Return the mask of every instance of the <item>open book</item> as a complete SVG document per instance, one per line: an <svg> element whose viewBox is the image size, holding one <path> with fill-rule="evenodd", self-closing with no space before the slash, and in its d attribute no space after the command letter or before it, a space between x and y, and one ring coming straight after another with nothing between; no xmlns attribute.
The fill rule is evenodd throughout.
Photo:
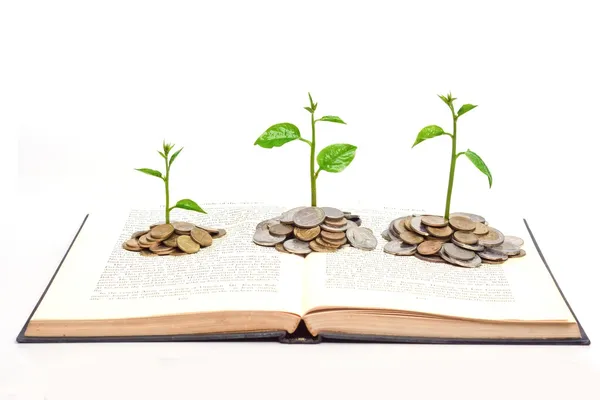
<svg viewBox="0 0 600 400"><path fill-rule="evenodd" d="M395 217L410 214L411 210L350 210L360 216L364 226L373 230L380 243L372 252L345 246L334 253L312 253L305 257L280 253L273 248L254 245L252 237L259 222L279 215L288 208L249 204L211 206L206 214L195 214L179 210L172 211L172 219L225 228L228 234L197 253L180 257L144 257L137 253L124 250L121 245L133 233L162 220L163 210L128 211L123 214L88 214L71 246L17 339L21 342L210 340L268 338L289 342L317 342L325 340L349 340L439 343L538 343L590 344L588 339L549 271L524 220L500 221L498 228L525 239L526 257L510 259L502 265L485 265L471 269L423 261L414 257L393 256L382 251L385 241L380 234Z"/></svg>

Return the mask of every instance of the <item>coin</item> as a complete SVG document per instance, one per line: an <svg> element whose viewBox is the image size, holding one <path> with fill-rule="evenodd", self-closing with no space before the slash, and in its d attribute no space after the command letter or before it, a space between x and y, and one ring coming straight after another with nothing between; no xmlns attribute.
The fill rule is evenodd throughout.
<svg viewBox="0 0 600 400"><path fill-rule="evenodd" d="M321 237L321 240L326 243L334 246L339 247L347 243L348 239L345 237L341 239L337 240L332 240Z"/></svg>
<svg viewBox="0 0 600 400"><path fill-rule="evenodd" d="M339 227L333 227L326 224L321 224L320 227L323 230L331 232L344 232L351 227L350 223L354 224L355 228L357 226L354 222L350 221L348 221L345 226Z"/></svg>
<svg viewBox="0 0 600 400"><path fill-rule="evenodd" d="M487 234L480 236L478 243L481 245L489 247L499 245L503 243L504 239L504 235L498 230L492 227L487 226L489 230Z"/></svg>
<svg viewBox="0 0 600 400"><path fill-rule="evenodd" d="M277 219L268 219L263 221L262 221L257 224L256 229L267 229L267 231L269 227L273 225L279 224L281 222Z"/></svg>
<svg viewBox="0 0 600 400"><path fill-rule="evenodd" d="M502 264L506 261L502 260L488 260L482 259L482 263L485 264L491 264L493 265Z"/></svg>
<svg viewBox="0 0 600 400"><path fill-rule="evenodd" d="M207 247L212 245L212 236L206 231L202 229L195 227L191 230L190 234L191 238L198 243L202 247Z"/></svg>
<svg viewBox="0 0 600 400"><path fill-rule="evenodd" d="M472 232L477 235L482 235L487 234L489 230L487 226L484 224L480 222L476 222L475 225L476 226L474 231Z"/></svg>
<svg viewBox="0 0 600 400"><path fill-rule="evenodd" d="M351 220L347 220L347 229L349 229L353 227L359 227L359 226L356 222Z"/></svg>
<svg viewBox="0 0 600 400"><path fill-rule="evenodd" d="M351 228L347 230L346 235L348 240L353 247L358 248L364 250L372 250L376 248L377 244L377 240L373 233L369 230L363 227L357 227L355 228Z"/></svg>
<svg viewBox="0 0 600 400"><path fill-rule="evenodd" d="M423 224L432 227L444 227L448 225L448 221L442 217L440 216L430 215L426 215L421 218L422 225Z"/></svg>
<svg viewBox="0 0 600 400"><path fill-rule="evenodd" d="M486 223L484 222L486 222L485 218L476 214L468 213L459 212L450 214L450 219L454 216L458 216L465 217L469 219L474 222Z"/></svg>
<svg viewBox="0 0 600 400"><path fill-rule="evenodd" d="M407 231L407 230L404 224L406 219L405 217L401 217L392 221L388 229L389 229L392 235L397 234L397 238L402 232Z"/></svg>
<svg viewBox="0 0 600 400"><path fill-rule="evenodd" d="M287 237L283 235L273 235L266 229L257 229L253 237L253 242L259 245L264 246L274 246L278 243L283 242Z"/></svg>
<svg viewBox="0 0 600 400"><path fill-rule="evenodd" d="M283 243L278 243L275 245L275 249L280 252L285 253L290 253L286 250L285 249Z"/></svg>
<svg viewBox="0 0 600 400"><path fill-rule="evenodd" d="M482 251L486 248L483 246L478 244L474 245L469 245L459 242L453 238L451 239L452 243L453 243L457 246L465 249L477 252L480 251Z"/></svg>
<svg viewBox="0 0 600 400"><path fill-rule="evenodd" d="M279 223L277 224L269 225L268 229L271 234L278 235L286 235L286 236L292 233L294 229L294 227L288 224L285 224Z"/></svg>
<svg viewBox="0 0 600 400"><path fill-rule="evenodd" d="M145 234L147 235L143 235L138 239L138 243L140 247L144 248L148 248L156 241L152 241L148 240L148 235L150 234Z"/></svg>
<svg viewBox="0 0 600 400"><path fill-rule="evenodd" d="M412 228L411 221L413 217L409 216L404 219L404 225L406 230L412 231Z"/></svg>
<svg viewBox="0 0 600 400"><path fill-rule="evenodd" d="M143 231L138 231L133 233L131 236L132 239L137 239L143 235L149 233L149 230L141 230Z"/></svg>
<svg viewBox="0 0 600 400"><path fill-rule="evenodd" d="M475 222L468 218L463 216L455 216L450 218L449 222L451 227L456 230L465 231L471 231L475 230Z"/></svg>
<svg viewBox="0 0 600 400"><path fill-rule="evenodd" d="M202 229L206 231L210 234L213 235L218 234L219 230L218 228L213 228L200 225L196 224L198 225L195 225L197 228Z"/></svg>
<svg viewBox="0 0 600 400"><path fill-rule="evenodd" d="M174 228L173 225L169 224L163 224L155 227L151 229L149 233L147 234L148 238L151 238L157 240L162 240L167 238L174 232Z"/></svg>
<svg viewBox="0 0 600 400"><path fill-rule="evenodd" d="M293 222L297 227L304 228L312 228L317 226L323 223L325 219L325 212L321 209L317 207L305 207L294 214L293 218Z"/></svg>
<svg viewBox="0 0 600 400"><path fill-rule="evenodd" d="M156 243L149 248L149 250L156 254L167 253L169 253L173 251L174 249L173 247L167 246L162 244Z"/></svg>
<svg viewBox="0 0 600 400"><path fill-rule="evenodd" d="M503 242L503 243L497 246L490 247L496 250L502 252L509 256L511 255L515 255L519 254L520 250L521 250L520 247L514 246L505 242Z"/></svg>
<svg viewBox="0 0 600 400"><path fill-rule="evenodd" d="M324 222L326 225L334 227L342 227L346 225L347 224L347 220L344 218L343 218L339 220L330 220L326 218Z"/></svg>
<svg viewBox="0 0 600 400"><path fill-rule="evenodd" d="M195 225L190 223L184 222L174 222L171 224L177 233L182 234L189 234L194 227L195 229Z"/></svg>
<svg viewBox="0 0 600 400"><path fill-rule="evenodd" d="M293 224L293 219L296 212L300 210L306 208L304 207L295 207L281 214L280 219L281 223L288 224Z"/></svg>
<svg viewBox="0 0 600 400"><path fill-rule="evenodd" d="M139 244L137 239L129 239L123 243L123 247L125 250L134 251L140 251L143 249L142 248Z"/></svg>
<svg viewBox="0 0 600 400"><path fill-rule="evenodd" d="M182 251L177 248L174 248L173 251L168 255L175 256L181 256L186 255L188 254Z"/></svg>
<svg viewBox="0 0 600 400"><path fill-rule="evenodd" d="M445 250L443 246L439 253L440 256L449 263L463 267L472 268L480 266L482 262L481 258L475 254L473 258L469 260L462 260L456 259L448 255Z"/></svg>
<svg viewBox="0 0 600 400"><path fill-rule="evenodd" d="M526 251L522 249L521 249L519 253L515 255L509 257L512 258L517 258L524 257L526 255Z"/></svg>
<svg viewBox="0 0 600 400"><path fill-rule="evenodd" d="M399 240L393 240L385 244L383 251L389 254L401 256L407 256L414 255L418 246L405 243Z"/></svg>
<svg viewBox="0 0 600 400"><path fill-rule="evenodd" d="M320 234L321 230L319 226L314 227L306 229L296 227L293 231L295 237L303 241L309 242L310 241L316 238Z"/></svg>
<svg viewBox="0 0 600 400"><path fill-rule="evenodd" d="M516 247L520 247L523 246L524 242L524 240L518 237L509 235L506 235L504 238L504 242L502 243L507 243L511 245Z"/></svg>
<svg viewBox="0 0 600 400"><path fill-rule="evenodd" d="M476 255L476 253L472 251L461 248L452 243L444 243L442 247L444 251L450 258L458 260L465 261L473 259Z"/></svg>
<svg viewBox="0 0 600 400"><path fill-rule="evenodd" d="M224 229L218 229L218 233L213 236L214 239L220 238L226 235L226 230Z"/></svg>
<svg viewBox="0 0 600 400"><path fill-rule="evenodd" d="M444 259L437 255L426 256L418 253L418 252L413 255L417 258L424 261L436 263L444 263L445 265L446 261Z"/></svg>
<svg viewBox="0 0 600 400"><path fill-rule="evenodd" d="M321 231L320 235L324 238L330 240L340 240L345 238L346 236L347 235L343 232L335 232Z"/></svg>
<svg viewBox="0 0 600 400"><path fill-rule="evenodd" d="M392 235L391 237L390 231L389 229L385 229L381 234L382 238L387 241L391 241L392 239Z"/></svg>
<svg viewBox="0 0 600 400"><path fill-rule="evenodd" d="M315 251L316 252L324 252L322 253L332 252L336 251L337 247L331 247L323 245L318 242L318 240L314 240L308 243L311 250Z"/></svg>
<svg viewBox="0 0 600 400"><path fill-rule="evenodd" d="M426 226L421 223L421 216L415 216L417 217L412 217L410 221L411 230L416 233L420 234L422 236L429 236L429 232L427 231Z"/></svg>
<svg viewBox="0 0 600 400"><path fill-rule="evenodd" d="M485 248L485 250L477 253L482 259L487 260L496 261L500 261L508 259L508 256L503 252L496 250L493 248Z"/></svg>
<svg viewBox="0 0 600 400"><path fill-rule="evenodd" d="M308 242L303 241L296 239L289 239L284 242L283 245L286 250L291 253L301 255L309 254L312 251L310 247Z"/></svg>
<svg viewBox="0 0 600 400"><path fill-rule="evenodd" d="M442 246L442 242L431 240L433 241L426 241L418 245L417 250L419 254L428 256L437 254L441 248Z"/></svg>
<svg viewBox="0 0 600 400"><path fill-rule="evenodd" d="M182 251L186 253L191 254L198 252L200 249L200 245L196 242L189 236L185 235L178 237L177 242L178 248Z"/></svg>
<svg viewBox="0 0 600 400"><path fill-rule="evenodd" d="M320 207L323 212L325 213L325 217L329 219L338 220L344 218L345 214L340 210L336 208L330 207Z"/></svg>
<svg viewBox="0 0 600 400"><path fill-rule="evenodd" d="M163 244L170 247L177 247L177 238L182 235L180 235L176 233L173 233L169 238L163 241Z"/></svg>
<svg viewBox="0 0 600 400"><path fill-rule="evenodd" d="M479 239L474 233L462 231L456 231L453 236L455 240L468 245L473 245L477 244Z"/></svg>
<svg viewBox="0 0 600 400"><path fill-rule="evenodd" d="M408 244L414 245L418 245L424 241L423 237L413 232L407 231L406 231L401 234L400 235L400 240Z"/></svg>
<svg viewBox="0 0 600 400"><path fill-rule="evenodd" d="M328 247L335 249L336 249L342 246L341 245L335 244L330 243L325 241L322 237L317 237L314 241L315 241L321 246Z"/></svg>
<svg viewBox="0 0 600 400"><path fill-rule="evenodd" d="M441 227L437 227L425 226L426 229L432 236L444 238L449 237L454 232L450 226Z"/></svg>
<svg viewBox="0 0 600 400"><path fill-rule="evenodd" d="M140 252L140 253L142 256L151 257L156 256L158 255L146 249L145 249Z"/></svg>

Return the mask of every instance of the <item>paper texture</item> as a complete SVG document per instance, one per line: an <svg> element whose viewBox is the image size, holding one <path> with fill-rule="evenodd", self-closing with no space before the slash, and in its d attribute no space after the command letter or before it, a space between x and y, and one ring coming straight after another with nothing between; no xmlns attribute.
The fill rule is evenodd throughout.
<svg viewBox="0 0 600 400"><path fill-rule="evenodd" d="M227 235L213 241L212 245L194 254L176 257L143 257L139 253L126 251L120 246L133 232L146 229L150 225L164 220L164 210L137 211L115 214L91 214L45 297L32 319L91 319L122 318L208 311L248 310L300 312L303 259L292 255L283 255L274 249L257 246L251 241L257 222L280 214L285 209L249 204L245 205L220 205L206 209L207 215L176 209L171 212L171 221L181 220L227 230Z"/></svg>

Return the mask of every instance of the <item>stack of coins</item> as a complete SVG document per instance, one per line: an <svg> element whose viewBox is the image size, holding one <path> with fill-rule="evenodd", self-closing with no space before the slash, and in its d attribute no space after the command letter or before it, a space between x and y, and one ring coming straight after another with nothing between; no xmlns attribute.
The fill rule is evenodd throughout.
<svg viewBox="0 0 600 400"><path fill-rule="evenodd" d="M365 250L374 250L378 241L370 229L361 226L362 222L359 216L348 212L344 212L334 207L296 207L283 213L278 217L260 222L257 226L253 239L254 243L261 246L275 247L280 252L304 256L312 252L333 252L342 247L348 245Z"/></svg>
<svg viewBox="0 0 600 400"><path fill-rule="evenodd" d="M226 235L226 230L200 226L185 222L173 222L168 224L163 223L151 225L149 230L139 231L132 234L131 238L124 242L122 246L125 250L137 252L144 256L149 256L168 255L177 256L196 253L202 248L208 247L212 245L214 239L222 237Z"/></svg>
<svg viewBox="0 0 600 400"><path fill-rule="evenodd" d="M458 266L470 268L479 266L483 263L488 264L501 264L509 258L526 256L526 252L520 247L525 243L522 239L515 236L506 236L499 230L489 225L485 218L475 214L467 213L452 213L448 221L441 216L431 215L416 215L401 217L391 221L389 227L380 234L389 242L384 247L384 252L394 255L405 256L413 255L422 260L440 263L447 263Z"/></svg>

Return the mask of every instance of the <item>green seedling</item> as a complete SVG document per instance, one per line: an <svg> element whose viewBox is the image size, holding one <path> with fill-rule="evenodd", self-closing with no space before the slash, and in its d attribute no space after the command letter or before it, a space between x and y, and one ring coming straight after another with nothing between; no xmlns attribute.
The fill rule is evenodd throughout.
<svg viewBox="0 0 600 400"><path fill-rule="evenodd" d="M153 169L143 168L136 168L136 170L163 180L165 187L165 196L166 200L165 209L165 223L170 223L170 212L175 208L177 208L194 211L207 214L197 203L190 199L183 199L178 201L174 206L170 207L169 192L169 181L170 171L172 164L183 149L181 148L172 154L170 156L170 153L174 146L174 144L168 144L163 141L163 151L158 151L158 152L165 162L165 173L164 175L159 171Z"/></svg>
<svg viewBox="0 0 600 400"><path fill-rule="evenodd" d="M490 171L482 159L474 152L469 149L466 151L456 153L457 135L457 122L459 117L478 106L470 104L463 104L457 112L455 112L454 103L454 99L450 93L446 96L438 95L442 100L450 109L452 113L453 123L453 130L452 134L446 132L440 127L436 125L431 125L427 126L420 131L412 147L428 139L438 136L447 135L451 137L452 141L452 151L448 186L447 191L446 204L444 218L449 219L450 208L454 177L456 161L463 153L473 164L478 169L487 176L490 189L492 185L492 176Z"/></svg>
<svg viewBox="0 0 600 400"><path fill-rule="evenodd" d="M316 157L319 168L315 172L316 130L316 122L331 122L335 123L346 124L340 117L334 116L323 116L315 120L315 112L317 108L317 103L314 103L312 97L309 92L310 106L304 107L311 115L312 141L302 138L298 127L290 123L279 123L271 126L255 141L254 145L258 145L264 148L268 148L279 147L291 141L298 140L307 144L310 146L310 176L311 198L311 206L317 207L317 190L316 181L321 171L325 171L333 173L338 173L342 171L353 161L357 147L353 145L344 143L334 144L328 146L322 149Z"/></svg>

